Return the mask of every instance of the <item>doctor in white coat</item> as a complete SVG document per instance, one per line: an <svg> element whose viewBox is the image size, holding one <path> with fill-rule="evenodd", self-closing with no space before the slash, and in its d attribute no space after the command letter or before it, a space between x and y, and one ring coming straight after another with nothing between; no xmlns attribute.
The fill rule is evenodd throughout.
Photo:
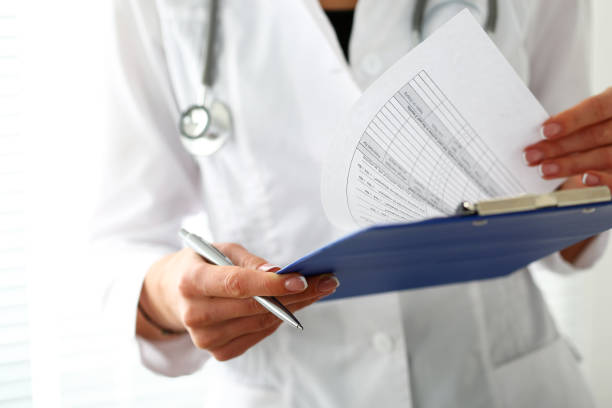
<svg viewBox="0 0 612 408"><path fill-rule="evenodd" d="M353 7L356 1L273 0L223 0L219 8L214 94L231 108L235 133L221 149L211 156L192 157L181 144L177 127L181 112L198 100L208 0L116 0L114 8L114 39L109 59L110 129L99 156L105 163L103 192L92 228L92 242L104 288L103 298L107 316L126 340L138 342L143 365L168 376L186 375L203 367L209 373L202 387L207 406L326 407L590 407L593 401L577 368L576 358L556 328L527 267L500 279L311 304L334 291L338 281L331 274L306 280L296 274L284 278L268 272L339 236L321 210L319 190L320 165L335 123L373 80L415 45L411 35L412 0L359 0L356 5L347 61L322 7ZM568 108L589 95L588 2L576 0L499 0L499 16L493 40L550 113ZM609 183L605 171L612 166L571 152L608 149L603 137L585 147L580 131L605 124L604 94L550 120L543 132L548 139L528 148L524 157L547 177L572 177L568 185ZM207 264L190 250L180 249L177 232L185 215L205 212L214 241L239 267L218 267ZM564 273L591 266L600 255L607 239L601 236L539 261L540 265ZM276 319L251 299L252 295L276 295L308 325L302 333ZM425 11L425 36L466 6L465 2L430 1ZM466 2L476 17L483 21L488 13L486 0Z"/></svg>

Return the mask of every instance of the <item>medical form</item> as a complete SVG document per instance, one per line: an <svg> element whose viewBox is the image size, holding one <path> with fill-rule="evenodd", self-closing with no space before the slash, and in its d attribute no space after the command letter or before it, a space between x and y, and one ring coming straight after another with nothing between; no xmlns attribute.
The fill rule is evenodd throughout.
<svg viewBox="0 0 612 408"><path fill-rule="evenodd" d="M549 116L470 13L464 10L396 63L365 91L335 134L324 168L322 182L322 199L327 215L335 225L350 229L375 224L404 222L452 214L461 201L477 201L489 198L513 196L523 193L541 193L553 190L558 182L541 180L535 169L524 166L522 159L522 148L539 139L539 126Z"/></svg>

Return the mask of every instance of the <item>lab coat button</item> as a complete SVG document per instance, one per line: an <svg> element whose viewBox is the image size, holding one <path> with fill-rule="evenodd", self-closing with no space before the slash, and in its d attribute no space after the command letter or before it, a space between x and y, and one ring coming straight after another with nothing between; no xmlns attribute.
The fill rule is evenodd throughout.
<svg viewBox="0 0 612 408"><path fill-rule="evenodd" d="M393 338L389 335L385 333L379 332L374 335L372 341L374 348L378 351L382 353L388 353L393 350L394 346Z"/></svg>
<svg viewBox="0 0 612 408"><path fill-rule="evenodd" d="M380 58L373 54L371 54L364 57L361 62L361 68L366 75L374 76L380 74L382 70L382 62Z"/></svg>

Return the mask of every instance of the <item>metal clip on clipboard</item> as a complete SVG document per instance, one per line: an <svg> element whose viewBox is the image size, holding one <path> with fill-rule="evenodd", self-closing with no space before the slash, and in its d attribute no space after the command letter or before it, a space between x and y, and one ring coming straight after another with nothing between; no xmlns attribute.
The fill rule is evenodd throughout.
<svg viewBox="0 0 612 408"><path fill-rule="evenodd" d="M588 204L610 201L612 198L610 191L607 186L600 186L587 188L556 191L551 193L541 194L528 194L512 198L489 200L473 203L465 201L460 204L457 210L457 215L492 215L528 211L551 207L565 207L577 205Z"/></svg>

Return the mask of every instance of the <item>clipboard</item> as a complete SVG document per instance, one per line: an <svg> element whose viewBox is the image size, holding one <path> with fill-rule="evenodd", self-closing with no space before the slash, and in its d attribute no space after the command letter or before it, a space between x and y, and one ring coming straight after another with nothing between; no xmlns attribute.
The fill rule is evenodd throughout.
<svg viewBox="0 0 612 408"><path fill-rule="evenodd" d="M509 199L484 201L474 204L461 202L457 215L409 223L372 226L351 234L317 250L286 266L276 273L281 274L295 272L308 276L334 272L342 284L335 293L323 299L328 300L379 293L496 278L507 275L537 260L587 238L612 228L612 203L609 189L604 186L536 195L527 195Z"/></svg>

